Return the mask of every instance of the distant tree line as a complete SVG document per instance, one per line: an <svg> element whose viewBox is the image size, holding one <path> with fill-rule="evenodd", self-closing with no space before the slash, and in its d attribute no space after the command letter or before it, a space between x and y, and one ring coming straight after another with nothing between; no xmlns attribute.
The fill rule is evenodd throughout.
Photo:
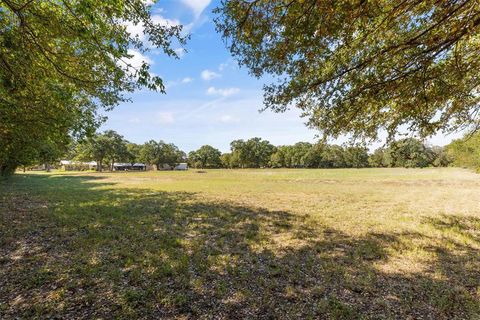
<svg viewBox="0 0 480 320"><path fill-rule="evenodd" d="M452 165L460 167L471 168L476 169L478 172L480 169L480 132L475 133L467 135L463 138L452 141L445 149L446 154L452 162Z"/></svg>
<svg viewBox="0 0 480 320"><path fill-rule="evenodd" d="M256 168L260 167L283 168L354 168L377 167L411 167L448 166L451 161L442 147L428 146L416 138L408 138L392 142L386 147L379 148L370 155L366 146L358 145L333 145L320 142L315 144L304 142L299 142L293 145L287 145L275 147L267 141L259 138L253 138L246 141L242 140L236 140L231 143L231 152L224 154L220 157L223 168Z"/></svg>
<svg viewBox="0 0 480 320"><path fill-rule="evenodd" d="M178 163L185 162L187 159L185 153L172 143L167 143L161 140L157 141L151 140L141 145L129 142L123 136L112 130L109 130L73 145L68 157L74 160L83 161L97 161L97 171L102 171L106 164L112 171L115 162L124 162L132 164L140 162L159 168L166 164L172 166Z"/></svg>
<svg viewBox="0 0 480 320"><path fill-rule="evenodd" d="M445 148L436 146L431 147L414 138L407 138L401 140L393 141L388 147L376 149L368 158L369 166L374 167L404 167L408 168L433 166L436 167L444 167L450 164L451 160L445 152Z"/></svg>
<svg viewBox="0 0 480 320"><path fill-rule="evenodd" d="M478 135L471 139L456 140L446 147L430 146L415 138L407 138L394 141L370 153L364 145L337 145L320 142L316 143L301 142L291 145L275 146L268 141L257 137L246 140L235 140L230 143L230 152L224 153L208 144L186 154L172 143L151 140L143 144L138 144L127 141L123 136L111 130L96 134L90 138L70 144L70 148L67 150L56 147L55 144L45 144L35 156L24 163L28 166L34 163L51 164L60 158L79 161L96 161L98 170L107 169L113 170L114 162L131 163L143 163L149 166L161 168L165 165L172 167L179 163L187 162L190 167L196 168L340 168L391 167L444 167L452 164L457 166L474 167L480 166L480 139Z"/></svg>

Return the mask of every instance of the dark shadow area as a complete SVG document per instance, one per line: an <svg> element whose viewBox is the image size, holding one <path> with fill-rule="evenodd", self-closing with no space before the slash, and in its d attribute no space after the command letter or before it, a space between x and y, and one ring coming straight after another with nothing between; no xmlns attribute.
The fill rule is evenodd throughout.
<svg viewBox="0 0 480 320"><path fill-rule="evenodd" d="M443 215L425 222L443 235L434 239L420 233L384 234L370 234L354 237L292 213L204 200L194 193L120 189L96 176L16 176L7 184L0 185L0 319L29 318L124 318L161 319L165 318L288 319L406 319L474 319L480 317L480 267L479 242L480 218ZM426 251L434 257L421 272L386 271L379 267L389 261L393 252L403 252L411 242L429 243Z"/></svg>

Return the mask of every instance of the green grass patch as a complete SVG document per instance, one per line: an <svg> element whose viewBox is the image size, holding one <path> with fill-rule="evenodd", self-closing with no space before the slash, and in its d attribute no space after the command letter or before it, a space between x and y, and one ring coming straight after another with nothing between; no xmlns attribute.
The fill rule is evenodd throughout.
<svg viewBox="0 0 480 320"><path fill-rule="evenodd" d="M0 318L168 318L397 319L406 318L473 319L480 317L480 177L468 171L457 169L343 169L339 170L207 170L206 175L194 172L82 173L19 174L0 182Z"/></svg>

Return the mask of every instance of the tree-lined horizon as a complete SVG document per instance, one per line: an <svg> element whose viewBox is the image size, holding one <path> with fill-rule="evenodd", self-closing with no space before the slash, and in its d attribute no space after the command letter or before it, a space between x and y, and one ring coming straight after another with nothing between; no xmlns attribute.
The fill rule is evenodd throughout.
<svg viewBox="0 0 480 320"><path fill-rule="evenodd" d="M480 319L480 0L180 0L157 6L157 0L0 0L0 319ZM297 107L309 127L316 130L315 141L276 145L258 135L289 143L297 133L294 122L247 118L245 108L256 107L257 84L231 64L232 59L264 84L264 108L278 113ZM134 143L115 130L100 130L106 114L131 96L145 107L127 110L110 124L140 143ZM434 133L461 131L466 135L441 148L426 142ZM168 87L179 86L167 100L140 90L138 95L129 95L139 88L164 93L167 86L157 74L168 79ZM206 139L213 144L232 139L228 153L204 143ZM185 153L172 140L199 148ZM188 48L191 53L178 66L167 58L181 58ZM203 13L216 1L215 20ZM372 151L368 147L386 137L385 145ZM47 170L43 173L13 174L19 170ZM223 39L232 56L226 57L219 40ZM179 172L154 170L188 169L185 162L194 170ZM341 145L333 143L340 137L350 139ZM193 19L182 29L179 20ZM190 48L188 31L195 35ZM150 172L109 172L118 170Z"/></svg>
<svg viewBox="0 0 480 320"><path fill-rule="evenodd" d="M264 87L265 107L279 113L296 106L308 120L307 125L326 137L349 136L353 141L376 140L380 131L385 131L391 141L402 127L424 138L435 133L477 128L480 96L480 58L480 4L476 0L426 1L406 0L402 1L304 0L223 0L215 12L216 29L223 37L234 59L255 77L272 76L275 82ZM104 118L99 115L100 110L110 110L126 99L125 94L142 87L164 92L164 85L160 78L149 72L149 64L131 65L132 51L145 52L154 46L167 56L178 57L171 45L184 45L188 37L183 34L181 25L155 22L152 18L151 1L135 0L120 1L72 0L50 1L0 0L0 175L12 174L17 167L41 158L47 162L54 154L64 153L71 138L92 136ZM142 27L146 40L128 32L126 24Z"/></svg>
<svg viewBox="0 0 480 320"><path fill-rule="evenodd" d="M393 141L370 152L366 146L361 144L329 144L320 140L316 143L300 142L290 145L273 145L267 140L257 137L246 139L235 139L230 144L230 152L223 153L212 145L203 145L199 149L191 151L187 154L174 144L159 140L150 140L142 144L132 143L113 130L107 130L83 141L72 142L68 151L62 154L50 154L50 158L46 157L38 157L36 164L54 164L50 159L62 160L87 161L96 161L99 172L106 167L113 171L114 163L143 163L161 169L165 164L169 168L186 161L191 168L207 169L226 168L230 169L239 168L359 168L374 167L378 168L397 167L415 168L422 167L445 167L454 164L475 169L480 167L480 162L473 160L465 155L465 144L469 142L467 151L479 147L470 143L468 137L456 140L444 147L430 145L416 138L406 138ZM85 170L85 166L72 164L70 169ZM478 135L474 135L473 141L478 140Z"/></svg>

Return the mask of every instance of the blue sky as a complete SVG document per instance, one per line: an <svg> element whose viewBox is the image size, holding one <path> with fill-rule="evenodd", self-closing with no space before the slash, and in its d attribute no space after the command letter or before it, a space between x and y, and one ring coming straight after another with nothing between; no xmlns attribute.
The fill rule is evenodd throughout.
<svg viewBox="0 0 480 320"><path fill-rule="evenodd" d="M154 20L169 24L181 24L192 35L185 48L175 47L181 58L177 61L153 50L144 55L133 51L132 63L139 63L144 60L150 63L152 72L161 77L166 85L167 95L145 90L130 95L133 102L122 104L106 114L109 118L100 130L113 129L132 142L141 143L151 139L172 142L186 152L196 149L205 144L209 144L225 152L229 151L229 143L235 139L246 139L258 136L268 140L275 145L290 144L300 141L315 142L316 131L305 126L298 110L291 110L285 113L277 114L270 111L258 112L262 107L262 81L249 76L246 70L239 68L228 52L219 34L215 32L211 10L219 5L219 1L203 0L161 0L151 8ZM433 143L443 145L460 135L445 137L439 135L429 140ZM142 37L141 28L129 25L130 31Z"/></svg>

